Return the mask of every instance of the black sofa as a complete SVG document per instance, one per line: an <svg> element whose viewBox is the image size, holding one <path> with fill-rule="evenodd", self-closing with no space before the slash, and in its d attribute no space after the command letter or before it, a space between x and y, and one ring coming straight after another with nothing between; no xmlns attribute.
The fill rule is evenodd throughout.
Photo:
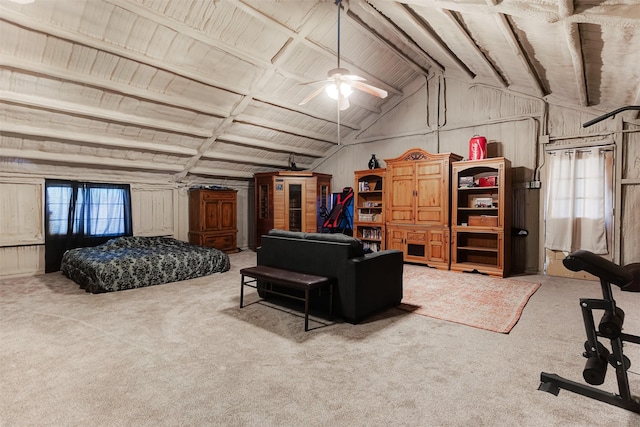
<svg viewBox="0 0 640 427"><path fill-rule="evenodd" d="M272 230L266 235L261 237L261 246L257 252L257 264L293 271L335 278L338 287L334 287L334 312L341 315L344 321L354 324L358 323L368 316L385 308L400 304L403 296L402 286L403 258L402 252L397 250L388 250L375 253L365 254L360 240L341 234L330 234L295 232L280 230ZM281 292L293 292L286 289L280 289Z"/></svg>

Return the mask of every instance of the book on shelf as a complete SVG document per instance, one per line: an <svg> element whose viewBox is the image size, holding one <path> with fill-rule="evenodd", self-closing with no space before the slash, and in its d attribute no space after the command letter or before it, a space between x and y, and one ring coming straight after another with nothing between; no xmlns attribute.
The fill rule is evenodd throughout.
<svg viewBox="0 0 640 427"><path fill-rule="evenodd" d="M364 202L363 203L363 208L375 208L383 206L381 202L370 201L366 201Z"/></svg>
<svg viewBox="0 0 640 427"><path fill-rule="evenodd" d="M375 253L380 251L380 244L375 242L363 242L363 250L364 248L365 252L370 251Z"/></svg>
<svg viewBox="0 0 640 427"><path fill-rule="evenodd" d="M378 239L378 240L382 238L382 234L381 229L377 228L364 228L366 229L362 229L362 238L365 239Z"/></svg>

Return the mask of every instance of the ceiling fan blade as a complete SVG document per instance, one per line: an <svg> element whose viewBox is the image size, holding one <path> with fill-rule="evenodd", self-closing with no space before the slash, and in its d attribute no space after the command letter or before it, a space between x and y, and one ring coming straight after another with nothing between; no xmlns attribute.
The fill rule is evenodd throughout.
<svg viewBox="0 0 640 427"><path fill-rule="evenodd" d="M322 92L324 91L326 85L324 85L317 89L301 101L298 105L303 105L305 104L318 95Z"/></svg>
<svg viewBox="0 0 640 427"><path fill-rule="evenodd" d="M344 79L348 79L350 81L366 81L366 79L360 76L356 75L344 75L340 76Z"/></svg>
<svg viewBox="0 0 640 427"><path fill-rule="evenodd" d="M353 81L349 83L355 88L359 90L380 98L387 98L388 92L382 89L372 86L368 84L357 81Z"/></svg>
<svg viewBox="0 0 640 427"><path fill-rule="evenodd" d="M333 81L332 79L325 78L325 79L310 81L302 83L299 83L299 85L304 85L302 86L309 85L319 83L325 83Z"/></svg>
<svg viewBox="0 0 640 427"><path fill-rule="evenodd" d="M348 109L350 105L348 98L344 97L340 97L338 101L338 106L340 111L342 111Z"/></svg>

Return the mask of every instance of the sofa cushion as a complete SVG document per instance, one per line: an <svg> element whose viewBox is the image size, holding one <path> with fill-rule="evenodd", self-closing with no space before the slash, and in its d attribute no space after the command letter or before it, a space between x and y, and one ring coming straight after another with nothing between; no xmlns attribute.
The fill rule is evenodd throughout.
<svg viewBox="0 0 640 427"><path fill-rule="evenodd" d="M271 236L301 239L320 241L336 242L341 243L349 243L350 247L350 258L359 257L364 255L363 245L361 241L353 237L338 233L333 234L327 233L309 233L275 229L271 229L267 234Z"/></svg>
<svg viewBox="0 0 640 427"><path fill-rule="evenodd" d="M307 240L325 241L334 242L345 243L349 243L350 249L351 258L355 257L359 257L364 255L364 251L362 242L356 238L346 235L338 233L333 234L321 233L306 233L304 238Z"/></svg>
<svg viewBox="0 0 640 427"><path fill-rule="evenodd" d="M306 233L302 232L291 231L285 230L275 229L273 229L268 232L269 236L284 237L291 238L304 239Z"/></svg>

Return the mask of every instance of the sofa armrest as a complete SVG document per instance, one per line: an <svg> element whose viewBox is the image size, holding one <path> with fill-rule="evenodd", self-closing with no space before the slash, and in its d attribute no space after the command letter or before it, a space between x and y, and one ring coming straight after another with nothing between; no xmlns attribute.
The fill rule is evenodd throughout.
<svg viewBox="0 0 640 427"><path fill-rule="evenodd" d="M389 250L380 251L378 252L368 253L362 256L353 258L350 261L358 263L361 262L371 262L376 259L382 257L397 257L398 252L402 257L402 252L399 250L391 249ZM395 253L397 255L391 255Z"/></svg>
<svg viewBox="0 0 640 427"><path fill-rule="evenodd" d="M349 282L355 285L348 288L348 292L353 294L348 296L348 300L355 301L355 306L343 307L343 316L349 323L357 323L365 317L382 309L400 304L403 296L402 282L403 266L403 253L398 250L387 250L369 254L364 256L350 259L348 265Z"/></svg>

